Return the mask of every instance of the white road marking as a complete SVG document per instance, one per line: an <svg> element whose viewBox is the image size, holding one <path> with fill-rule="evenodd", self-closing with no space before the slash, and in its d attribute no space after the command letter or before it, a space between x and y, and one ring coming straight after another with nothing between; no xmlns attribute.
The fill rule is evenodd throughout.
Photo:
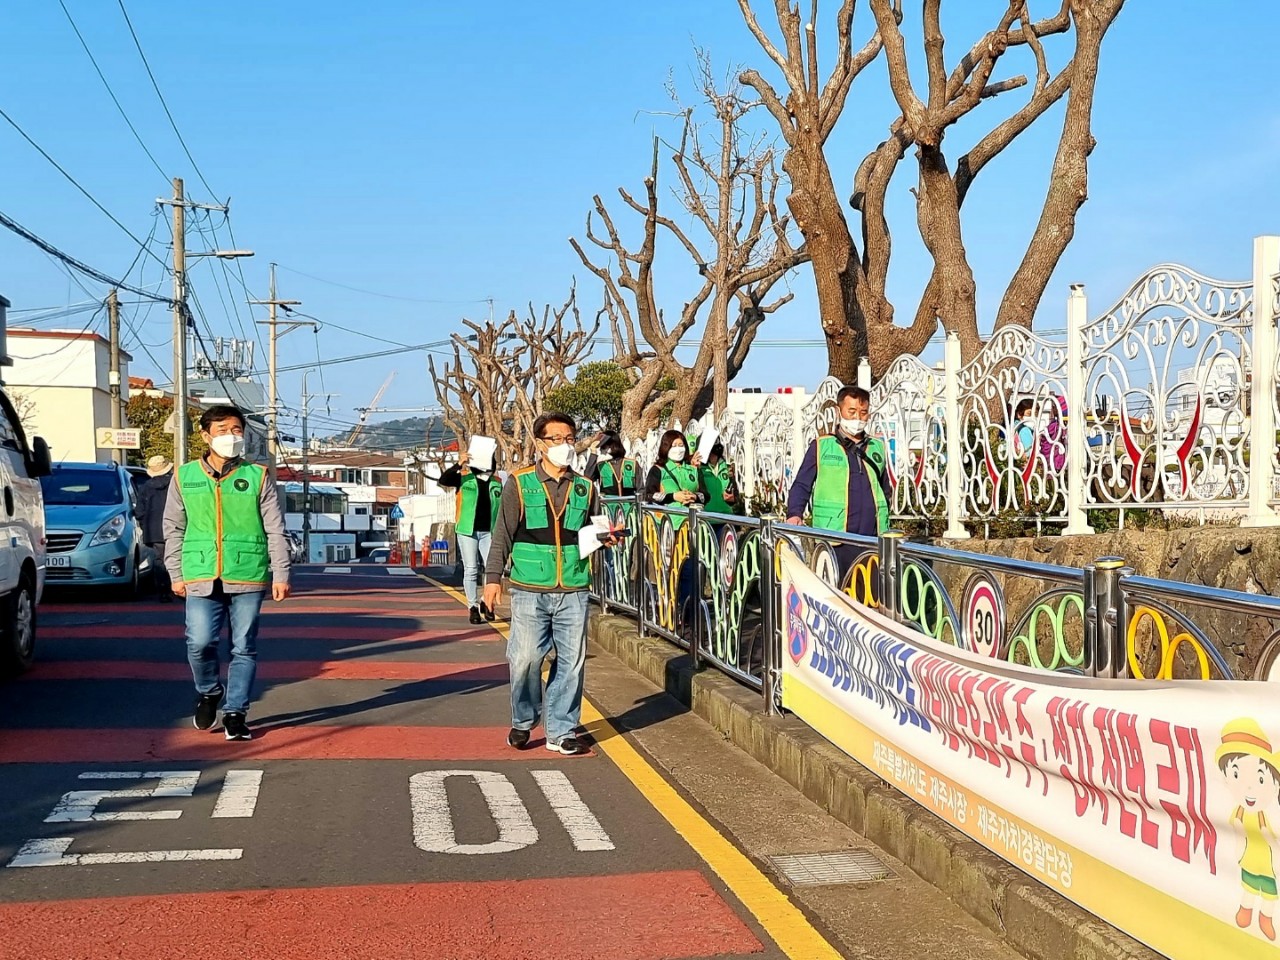
<svg viewBox="0 0 1280 960"><path fill-rule="evenodd" d="M237 860L243 856L243 849L217 848L198 850L167 850L138 852L70 854L66 853L75 838L62 838L32 840L25 843L7 866L13 868L69 866L182 861Z"/></svg>
<svg viewBox="0 0 1280 960"><path fill-rule="evenodd" d="M226 773L221 791L212 814L212 818L246 818L254 815L263 775L262 770L231 770Z"/></svg>
<svg viewBox="0 0 1280 960"><path fill-rule="evenodd" d="M411 776L409 784L415 845L425 852L469 855L514 852L537 842L538 832L513 785L503 774L492 771L439 770L419 773ZM449 777L470 778L479 788L498 831L498 839L484 844L461 844L457 840L445 785Z"/></svg>
<svg viewBox="0 0 1280 960"><path fill-rule="evenodd" d="M333 566L329 567L325 567L322 572L325 574L347 574L351 573L351 567L347 566Z"/></svg>
<svg viewBox="0 0 1280 960"><path fill-rule="evenodd" d="M577 792L563 771L557 770L532 771L532 775L578 851L601 851L614 850L615 846L605 830Z"/></svg>
<svg viewBox="0 0 1280 960"><path fill-rule="evenodd" d="M395 576L416 576L415 572L412 568L400 566L390 566L385 568L388 575Z"/></svg>
<svg viewBox="0 0 1280 960"><path fill-rule="evenodd" d="M61 822L163 820L178 819L183 811L175 810L98 812L97 807L103 800L117 798L191 797L200 775L199 771L173 771L151 772L118 771L106 773L92 772L81 774L79 778L89 780L132 780L153 778L158 781L154 787L147 789L94 790L71 791L63 795L45 821L46 823Z"/></svg>

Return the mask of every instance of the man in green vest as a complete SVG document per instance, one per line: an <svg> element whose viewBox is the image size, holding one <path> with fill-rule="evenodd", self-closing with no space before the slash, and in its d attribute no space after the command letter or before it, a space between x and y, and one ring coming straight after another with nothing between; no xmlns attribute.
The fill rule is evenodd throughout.
<svg viewBox="0 0 1280 960"><path fill-rule="evenodd" d="M213 729L220 705L226 740L249 740L252 736L246 720L256 669L256 642L261 605L268 590L277 603L289 597L289 548L278 496L263 467L243 461L245 418L237 407L217 404L204 411L199 424L208 451L202 459L181 465L170 488L164 514L165 562L175 595L185 598L187 652L197 694L193 722L197 730ZM225 688L220 680L219 641L224 624L230 632L231 655Z"/></svg>
<svg viewBox="0 0 1280 960"><path fill-rule="evenodd" d="M598 507L594 484L571 468L575 456L576 426L571 417L557 413L539 415L533 427L538 463L515 472L506 482L486 568L485 605L495 610L501 596L501 581L509 560L511 564L510 632L507 648L511 690L511 726L507 743L518 750L528 746L531 731L543 713L542 663L551 650L556 650L545 691L546 749L569 756L585 754L588 746L576 735L581 709L590 569L589 558L580 554L580 531L590 526ZM606 547L617 542L607 535L601 537Z"/></svg>
<svg viewBox="0 0 1280 960"><path fill-rule="evenodd" d="M880 439L868 436L866 431L870 399L869 392L859 387L843 387L837 395L836 402L840 420L835 434L817 438L810 446L791 485L787 503L787 523L799 525L811 502L813 527L874 537L888 528L892 485L890 481L886 448ZM852 547L842 547L836 550L843 569L847 569L857 549Z"/></svg>
<svg viewBox="0 0 1280 960"><path fill-rule="evenodd" d="M495 610L482 602L479 593L479 576L489 556L492 524L498 513L502 487L501 480L495 478L490 465L483 469L469 467L469 454L463 451L457 464L444 471L437 482L440 487L458 490L455 529L457 542L464 568L463 586L470 610L470 624L480 624L483 617L490 621L495 619Z"/></svg>

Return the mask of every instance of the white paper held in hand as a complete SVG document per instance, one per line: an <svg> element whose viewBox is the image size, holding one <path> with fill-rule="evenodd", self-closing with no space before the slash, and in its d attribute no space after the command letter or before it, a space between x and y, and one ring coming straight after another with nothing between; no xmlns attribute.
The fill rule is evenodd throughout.
<svg viewBox="0 0 1280 960"><path fill-rule="evenodd" d="M473 435L470 440L468 451L468 466L473 470L490 471L494 466L494 455L496 451L497 441L493 438L481 435Z"/></svg>
<svg viewBox="0 0 1280 960"><path fill-rule="evenodd" d="M699 438L697 453L702 459L703 463L708 462L711 450L715 445L718 439L718 430L713 426L707 426Z"/></svg>
<svg viewBox="0 0 1280 960"><path fill-rule="evenodd" d="M611 519L606 515L592 515L590 524L584 525L579 531L579 555L584 558L588 557L603 545L599 537L600 533L606 533L612 529Z"/></svg>

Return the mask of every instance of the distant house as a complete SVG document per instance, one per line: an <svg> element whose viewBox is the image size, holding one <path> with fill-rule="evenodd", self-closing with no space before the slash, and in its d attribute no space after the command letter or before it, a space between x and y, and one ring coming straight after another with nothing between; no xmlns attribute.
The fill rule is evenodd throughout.
<svg viewBox="0 0 1280 960"><path fill-rule="evenodd" d="M312 453L308 456L307 473L311 495L312 530L355 532L360 535L359 546L381 545L388 541L388 528L391 512L408 492L406 468L401 457L364 451L329 451ZM289 530L301 530L302 456L295 452L286 455L277 474L288 504L297 506L296 512L290 507L286 513L286 524ZM321 504L337 508L341 497L341 509L321 510Z"/></svg>
<svg viewBox="0 0 1280 960"><path fill-rule="evenodd" d="M19 407L26 429L47 439L54 461L111 462L112 451L97 448L97 429L111 426L109 340L89 330L41 330L17 328L7 330L7 351L13 365L4 371L4 382L11 398ZM127 399L129 353L120 351L121 403Z"/></svg>

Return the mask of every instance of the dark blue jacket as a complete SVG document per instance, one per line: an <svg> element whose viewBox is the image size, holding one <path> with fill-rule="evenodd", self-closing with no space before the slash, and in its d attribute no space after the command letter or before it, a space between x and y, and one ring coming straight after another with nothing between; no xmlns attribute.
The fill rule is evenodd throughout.
<svg viewBox="0 0 1280 960"><path fill-rule="evenodd" d="M836 435L849 460L849 508L846 532L874 537L878 534L876 507L870 484L876 480L861 456L856 450L857 443L842 434ZM790 488L787 503L787 517L804 516L809 507L811 495L817 476L817 440L810 444ZM879 479L887 499L892 499L892 490L887 474Z"/></svg>
<svg viewBox="0 0 1280 960"><path fill-rule="evenodd" d="M164 542L163 518L173 470L159 476L148 478L138 491L137 498L137 515L142 527L143 541L148 544Z"/></svg>

